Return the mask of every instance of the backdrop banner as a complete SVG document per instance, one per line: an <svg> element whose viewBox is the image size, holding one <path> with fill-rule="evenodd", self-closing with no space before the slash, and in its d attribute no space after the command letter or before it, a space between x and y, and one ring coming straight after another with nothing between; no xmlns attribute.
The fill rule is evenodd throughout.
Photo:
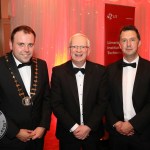
<svg viewBox="0 0 150 150"><path fill-rule="evenodd" d="M119 46L119 36L121 28L126 25L134 25L135 9L135 7L125 6L119 5L105 4L105 50L104 55L105 55L104 59L105 61L105 65L107 65L118 60L118 59L122 58L122 54L121 50Z"/></svg>

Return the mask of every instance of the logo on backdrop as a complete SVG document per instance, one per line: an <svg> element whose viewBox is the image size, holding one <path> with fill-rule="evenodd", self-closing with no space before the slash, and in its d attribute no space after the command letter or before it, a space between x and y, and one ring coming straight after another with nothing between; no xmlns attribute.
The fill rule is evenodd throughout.
<svg viewBox="0 0 150 150"><path fill-rule="evenodd" d="M5 135L7 128L7 124L6 119L3 113L0 111L0 139Z"/></svg>
<svg viewBox="0 0 150 150"><path fill-rule="evenodd" d="M118 16L115 14L109 13L107 16L107 17L109 20L116 19L117 19Z"/></svg>

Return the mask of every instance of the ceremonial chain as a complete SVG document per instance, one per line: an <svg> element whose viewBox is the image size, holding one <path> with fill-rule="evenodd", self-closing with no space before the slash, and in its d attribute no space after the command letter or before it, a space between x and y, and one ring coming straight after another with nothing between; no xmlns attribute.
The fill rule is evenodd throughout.
<svg viewBox="0 0 150 150"><path fill-rule="evenodd" d="M17 80L15 75L12 70L9 63L8 55L6 53L5 58L7 63L11 74L17 89L18 93L22 100L22 104L25 106L29 106L34 104L33 103L32 97L36 94L38 81L38 68L37 59L33 57L32 60L32 61L35 65L34 75L33 82L33 83L30 90L30 98L29 96L25 96L25 94L21 86Z"/></svg>

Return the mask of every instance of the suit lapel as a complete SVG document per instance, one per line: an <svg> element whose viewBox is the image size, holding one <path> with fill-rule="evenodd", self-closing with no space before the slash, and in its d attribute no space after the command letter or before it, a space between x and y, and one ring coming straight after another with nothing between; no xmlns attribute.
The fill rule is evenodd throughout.
<svg viewBox="0 0 150 150"><path fill-rule="evenodd" d="M90 62L88 60L86 63L85 74L84 79L83 94L83 105L86 101L85 100L87 99L88 95L89 92L92 84L91 85L93 74L93 67L92 67Z"/></svg>
<svg viewBox="0 0 150 150"><path fill-rule="evenodd" d="M144 67L143 63L142 58L139 57L138 67L137 70L134 83L133 92L133 97L136 92L138 86L141 80L141 78L145 68Z"/></svg>
<svg viewBox="0 0 150 150"><path fill-rule="evenodd" d="M117 65L119 65L117 67L118 71L117 69L118 75L117 73L116 79L117 80L116 83L117 84L119 85L115 87L118 87L118 91L121 102L123 105L123 96L122 85L122 81L123 71L122 64L123 60L122 60L120 61L119 61Z"/></svg>
<svg viewBox="0 0 150 150"><path fill-rule="evenodd" d="M112 77L110 77L111 81L109 81L113 83L113 87L110 87L115 89L112 89L112 93L113 91L112 95L115 94L117 94L119 99L117 100L118 106L117 105L115 109L121 110L120 111L120 115L122 118L122 119L124 118L123 115L124 117L123 112L123 96L122 83L123 69L122 64L123 60L122 59L116 63L115 69L112 70L113 75L113 79ZM113 96L112 97L113 99Z"/></svg>
<svg viewBox="0 0 150 150"><path fill-rule="evenodd" d="M9 66L14 74L17 81L18 81L22 88L25 93L25 95L28 95L23 82L17 67L14 59L11 52L10 54L9 52L8 58L9 62ZM16 89L17 91L17 86ZM15 83L14 82L14 84L15 84Z"/></svg>
<svg viewBox="0 0 150 150"><path fill-rule="evenodd" d="M73 69L72 62L70 61L69 60L66 64L65 68L67 76L66 74L67 78L68 76L68 81L69 85L74 97L77 104L79 105L79 102L78 91L76 79Z"/></svg>
<svg viewBox="0 0 150 150"><path fill-rule="evenodd" d="M31 79L30 92L31 95L30 95L32 98L33 103L35 98L34 94L32 97L32 93L34 93L35 91L35 96L36 94L37 92L39 87L41 86L36 86L35 88L34 84L36 84L34 81L36 79L33 77L37 76L37 80L40 80L39 79L39 75L40 74L36 73L36 68L38 71L39 67L38 70L35 65L37 64L33 63L34 60L32 58L31 71ZM36 92L35 89L33 92L32 89L32 88L34 85L34 90L36 87ZM39 83L39 81L37 81L37 83L38 85ZM42 79L41 78L41 80L42 80Z"/></svg>

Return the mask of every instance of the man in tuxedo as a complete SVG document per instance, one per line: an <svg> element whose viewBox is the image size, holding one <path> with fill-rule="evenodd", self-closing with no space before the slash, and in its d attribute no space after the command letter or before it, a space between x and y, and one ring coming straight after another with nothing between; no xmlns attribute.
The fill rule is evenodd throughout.
<svg viewBox="0 0 150 150"><path fill-rule="evenodd" d="M17 27L12 31L11 36L10 42L9 44L11 51L4 56L0 58L0 109L5 115L7 122L7 130L5 135L0 141L0 150L43 150L44 135L47 129L49 129L51 109L50 111L50 90L48 72L47 66L45 61L33 57L34 46L35 42L36 35L32 28L28 26L23 25Z"/></svg>
<svg viewBox="0 0 150 150"><path fill-rule="evenodd" d="M120 60L108 66L108 73L110 93L110 98L108 110L107 115L107 120L109 124L110 138L110 146L112 150L146 150L150 149L150 62L140 57L138 53L138 50L141 44L141 40L140 35L136 27L130 25L122 28L120 34L120 38L119 45L122 50L123 54L123 59Z"/></svg>
<svg viewBox="0 0 150 150"><path fill-rule="evenodd" d="M101 65L91 62L86 59L90 52L90 42L88 38L84 35L80 33L77 33L70 38L69 46L71 58L72 59L59 66L54 67L52 71L51 88L51 104L55 115L57 119L57 124L56 135L59 140L59 146L60 150L80 150L82 146L82 150L98 150L98 144L100 139L103 135L104 131L102 122L102 118L106 109L107 103L107 96L108 96L106 83L106 79L105 68Z"/></svg>

